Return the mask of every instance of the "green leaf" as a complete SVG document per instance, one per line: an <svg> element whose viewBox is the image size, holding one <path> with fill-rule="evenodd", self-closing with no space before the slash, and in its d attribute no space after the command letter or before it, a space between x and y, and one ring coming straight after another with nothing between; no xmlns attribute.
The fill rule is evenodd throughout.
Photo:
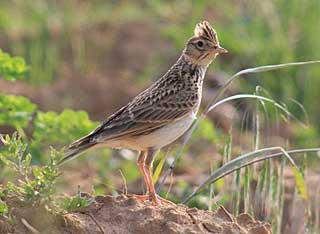
<svg viewBox="0 0 320 234"><path fill-rule="evenodd" d="M22 162L23 167L27 169L28 168L30 167L30 163L32 158L30 154L27 154L25 158Z"/></svg>
<svg viewBox="0 0 320 234"><path fill-rule="evenodd" d="M9 54L5 53L0 49L0 77L4 78L4 79L13 81L14 80L18 79L22 79L28 70L29 69L27 65L25 63L24 59L20 57L11 57Z"/></svg>
<svg viewBox="0 0 320 234"><path fill-rule="evenodd" d="M32 118L33 113L37 110L37 106L34 104L28 99L24 97L20 96L10 95L6 95L0 94L0 125L10 125L18 129L25 128L27 127L29 122Z"/></svg>
<svg viewBox="0 0 320 234"><path fill-rule="evenodd" d="M32 172L35 178L39 178L41 175L41 171L39 167L33 167L32 170Z"/></svg>
<svg viewBox="0 0 320 234"><path fill-rule="evenodd" d="M82 111L73 111L69 109L65 109L60 115L54 112L43 112L39 111L34 121L34 131L33 136L34 142L50 142L50 144L57 144L61 143L66 144L66 142L70 142L87 134L94 129L97 125L97 123L90 120L86 112Z"/></svg>
<svg viewBox="0 0 320 234"><path fill-rule="evenodd" d="M70 197L64 197L60 206L62 209L67 211L70 212L77 210L77 209L85 207L89 205L91 201L90 199L83 197L82 197L80 192L78 192L76 196Z"/></svg>
<svg viewBox="0 0 320 234"><path fill-rule="evenodd" d="M6 198L5 197L6 195L4 191L2 191L4 190L0 191L0 199Z"/></svg>
<svg viewBox="0 0 320 234"><path fill-rule="evenodd" d="M8 213L8 209L7 204L3 201L0 200L0 215L6 215Z"/></svg>

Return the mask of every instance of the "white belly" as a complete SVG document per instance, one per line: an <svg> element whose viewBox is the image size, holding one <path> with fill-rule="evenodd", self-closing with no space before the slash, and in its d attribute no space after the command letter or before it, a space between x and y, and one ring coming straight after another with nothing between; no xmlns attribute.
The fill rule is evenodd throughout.
<svg viewBox="0 0 320 234"><path fill-rule="evenodd" d="M154 131L147 135L136 136L136 137L129 139L123 140L119 140L106 142L107 146L115 148L124 148L136 150L140 151L145 150L149 148L159 149L175 141L186 132L191 125L195 118L196 118L195 113L191 112L189 116L171 123L159 129Z"/></svg>
<svg viewBox="0 0 320 234"><path fill-rule="evenodd" d="M149 148L149 147L153 147L154 148L159 149L173 142L183 135L191 125L196 116L192 115L191 115L187 118L185 118L174 122L167 125L162 128L155 131L148 135L144 135L140 137L137 139L141 145L144 145Z"/></svg>

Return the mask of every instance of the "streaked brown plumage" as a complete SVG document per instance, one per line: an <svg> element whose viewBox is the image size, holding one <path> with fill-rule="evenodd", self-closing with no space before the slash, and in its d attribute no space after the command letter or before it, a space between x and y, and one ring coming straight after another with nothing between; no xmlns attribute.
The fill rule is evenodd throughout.
<svg viewBox="0 0 320 234"><path fill-rule="evenodd" d="M198 111L201 100L203 79L208 66L219 53L226 53L227 51L220 46L216 33L208 22L204 21L196 25L193 37L189 39L186 46L177 62L173 65L165 75L147 89L138 95L130 102L108 118L96 129L86 136L73 143L69 146L61 163L69 160L86 150L92 147L100 145L115 148L125 148L140 151L138 161L138 165L150 193L142 198L150 198L155 205L160 201L167 202L156 194L152 180L152 174L150 169L155 152L179 138L191 125Z"/></svg>

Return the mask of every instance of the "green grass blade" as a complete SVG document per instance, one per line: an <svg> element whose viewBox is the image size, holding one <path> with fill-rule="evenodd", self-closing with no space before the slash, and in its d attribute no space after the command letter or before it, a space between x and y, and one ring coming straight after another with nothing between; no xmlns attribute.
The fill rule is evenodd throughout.
<svg viewBox="0 0 320 234"><path fill-rule="evenodd" d="M212 211L213 198L214 194L214 188L212 183L209 187L209 195L208 210L211 211ZM211 161L210 166L210 173L212 173L213 169L213 164Z"/></svg>
<svg viewBox="0 0 320 234"><path fill-rule="evenodd" d="M304 199L305 203L308 199L306 188L306 187L302 173L300 172L298 168L294 167L292 168L293 170L296 182L297 187L299 192L301 196Z"/></svg>
<svg viewBox="0 0 320 234"><path fill-rule="evenodd" d="M284 155L288 158L294 173L297 186L299 192L301 196L304 200L306 202L308 198L306 190L306 187L302 173L298 170L300 169L295 165L294 161L291 161L290 158L291 158L288 153L284 150L283 151Z"/></svg>
<svg viewBox="0 0 320 234"><path fill-rule="evenodd" d="M263 194L266 183L266 178L267 166L267 162L266 160L263 164L263 165L259 174L258 180L257 191L256 189L256 194Z"/></svg>
<svg viewBox="0 0 320 234"><path fill-rule="evenodd" d="M276 107L283 111L286 115L296 120L304 127L306 127L304 123L301 122L283 106L273 100L272 99L261 96L250 94L241 94L237 95L234 95L223 99L211 106L208 110L209 113L211 111L220 105L224 104L224 103L229 101L247 98L252 99L256 99L260 101L263 101L272 103ZM158 190L161 188L165 181L172 171L176 163L182 154L183 151L185 146L191 137L192 133L196 129L200 122L205 116L201 115L199 119L194 123L186 134L186 136L183 141L182 145L176 156L174 160L167 171L166 172L161 182L159 183Z"/></svg>
<svg viewBox="0 0 320 234"><path fill-rule="evenodd" d="M152 180L153 179L154 184L157 183L158 180L163 167L167 157L167 154L164 154L157 166L154 172L153 176Z"/></svg>
<svg viewBox="0 0 320 234"><path fill-rule="evenodd" d="M214 182L233 172L238 169L267 159L281 156L285 156L295 168L297 168L294 162L290 156L288 157L289 154L295 154L307 152L316 152L320 151L320 148L301 149L288 151L284 151L281 147L271 147L262 149L252 152L246 154L238 157L227 163L221 167L204 180L193 192L182 201L182 203L186 203L195 196L205 187L209 184ZM261 156L261 154L269 152L276 151L276 150L281 152ZM257 157L260 156L258 159L252 160ZM301 183L301 181L299 178L298 182ZM300 186L305 189L304 185ZM303 195L303 190L302 193Z"/></svg>
<svg viewBox="0 0 320 234"><path fill-rule="evenodd" d="M232 137L231 130L227 137L226 143L224 147L223 159L223 163L230 161L231 157L232 141Z"/></svg>
<svg viewBox="0 0 320 234"><path fill-rule="evenodd" d="M250 172L249 167L245 167L244 178L244 184L243 188L244 188L243 192L244 196L244 212L248 214L251 214L250 201L251 203L250 194Z"/></svg>
<svg viewBox="0 0 320 234"><path fill-rule="evenodd" d="M279 182L279 186L278 203L279 212L277 216L277 227L279 227L278 232L279 233L281 232L281 228L283 220L284 202L284 175L285 161L282 157L281 162L280 169Z"/></svg>
<svg viewBox="0 0 320 234"><path fill-rule="evenodd" d="M239 192L241 188L241 169L237 169L239 170L236 170L235 182L235 186L233 202L234 202L233 207L233 211L234 215L238 215L239 214L240 204L240 194Z"/></svg>
<svg viewBox="0 0 320 234"><path fill-rule="evenodd" d="M269 98L262 96L251 94L237 94L239 95L234 95L223 99L212 105L208 110L208 112L212 111L212 110L221 105L229 101L247 98L250 99L256 99L258 100L272 103L274 106L281 110L287 115L297 121L303 126L306 127L306 125L298 120L294 115L287 110L287 108L273 100Z"/></svg>

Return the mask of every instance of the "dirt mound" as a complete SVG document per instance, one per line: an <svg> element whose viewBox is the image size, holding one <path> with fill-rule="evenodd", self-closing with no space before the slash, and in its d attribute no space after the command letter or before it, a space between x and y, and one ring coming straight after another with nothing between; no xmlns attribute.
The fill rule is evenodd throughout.
<svg viewBox="0 0 320 234"><path fill-rule="evenodd" d="M33 208L33 215L17 218L16 226L11 226L6 223L0 221L0 227L1 233L51 233L74 234L82 234L87 233L96 234L125 234L129 233L136 234L172 234L181 233L186 234L209 233L226 233L230 234L234 233L267 234L271 233L271 226L268 224L253 220L249 215L243 214L235 218L222 207L216 211L212 212L190 208L182 205L174 206L168 205L152 206L148 201L141 202L132 197L123 195L116 197L107 196L105 197L96 197L96 201L90 206L76 212L66 214L62 216L48 219L44 220L52 220L52 224L40 225L42 219L32 219L36 216Z"/></svg>

